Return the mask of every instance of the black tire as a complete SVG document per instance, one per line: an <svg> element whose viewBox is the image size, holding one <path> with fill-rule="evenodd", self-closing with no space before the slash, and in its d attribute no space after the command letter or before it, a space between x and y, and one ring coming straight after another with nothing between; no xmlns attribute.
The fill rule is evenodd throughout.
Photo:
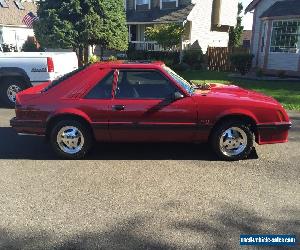
<svg viewBox="0 0 300 250"><path fill-rule="evenodd" d="M15 107L15 103L16 102L12 101L12 92L8 90L17 90L18 88L18 92L22 91L22 90L26 89L26 83L24 80L16 78L8 78L2 81L1 80L0 89L0 99L6 107L13 108ZM10 96L9 94L10 92Z"/></svg>
<svg viewBox="0 0 300 250"><path fill-rule="evenodd" d="M213 149L219 158L223 160L230 161L234 161L246 159L252 151L253 149L254 137L253 133L250 128L250 125L245 123L246 122L235 120L228 120L230 121L225 121L216 127L212 133L211 140L211 144ZM231 128L237 128L244 132L244 136L246 135L245 141L247 142L244 149L239 153L235 155L228 155L226 151L225 154L223 149L222 151L221 140L221 139L224 133ZM236 142L232 142L235 146ZM226 148L225 146L225 150L229 150ZM231 143L229 139L227 140ZM236 144L239 145L239 142Z"/></svg>
<svg viewBox="0 0 300 250"><path fill-rule="evenodd" d="M50 132L50 142L52 147L57 155L62 158L67 159L72 159L76 160L84 158L91 148L93 143L93 139L91 130L86 125L81 122L76 120L72 120L68 119L69 120L62 120L58 122L58 123L54 125ZM74 153L70 153L63 151L59 145L57 138L59 133L64 127L73 127L79 130L80 131L82 136L83 136L84 142L81 149L78 152ZM65 146L67 144L61 143Z"/></svg>

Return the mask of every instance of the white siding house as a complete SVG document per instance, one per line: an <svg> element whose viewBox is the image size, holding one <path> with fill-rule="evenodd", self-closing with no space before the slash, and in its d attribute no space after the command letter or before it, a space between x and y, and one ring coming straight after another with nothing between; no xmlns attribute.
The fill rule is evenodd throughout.
<svg viewBox="0 0 300 250"><path fill-rule="evenodd" d="M234 0L226 1L227 0L220 1L219 24L214 24L220 27L212 27L213 5L214 1L210 0L194 0L193 2L195 5L189 16L188 15L187 20L191 22L190 44L194 44L197 41L205 53L208 47L227 47L229 40L229 35L228 31L230 26L235 26L236 24L237 13L238 1Z"/></svg>
<svg viewBox="0 0 300 250"><path fill-rule="evenodd" d="M154 24L171 23L177 23L185 26L185 34L182 43L182 49L197 45L201 47L205 53L208 46L213 47L228 47L229 36L228 32L230 27L235 25L237 16L238 0L152 0L125 0L127 19L127 23L129 27L129 41L136 49L149 50L162 50L155 41L147 41L145 34L146 27Z"/></svg>
<svg viewBox="0 0 300 250"><path fill-rule="evenodd" d="M250 11L254 11L253 34L252 39L251 50L254 56L253 67L263 69L266 73L277 74L280 72L284 72L288 75L300 75L300 0L253 0L246 9L246 12Z"/></svg>
<svg viewBox="0 0 300 250"><path fill-rule="evenodd" d="M13 46L20 50L28 37L33 37L34 35L33 29L29 28L22 23L24 16L30 12L36 12L36 4L32 1L22 1L20 7L15 3L19 1L7 0L1 0L0 3L0 44L5 44Z"/></svg>

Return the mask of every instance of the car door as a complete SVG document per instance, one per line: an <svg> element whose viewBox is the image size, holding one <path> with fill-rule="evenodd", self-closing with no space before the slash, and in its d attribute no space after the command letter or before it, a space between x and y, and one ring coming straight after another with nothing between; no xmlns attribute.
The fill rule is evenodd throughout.
<svg viewBox="0 0 300 250"><path fill-rule="evenodd" d="M108 69L110 70L102 70L104 71L100 77L101 79L92 87L81 101L80 103L80 107L89 117L91 121L91 125L94 131L95 139L99 141L110 141L111 139L108 131L109 125L109 119L111 111L112 91L115 74L114 70Z"/></svg>
<svg viewBox="0 0 300 250"><path fill-rule="evenodd" d="M117 82L114 91L114 97L111 104L111 111L109 121L109 132L113 141L151 141L155 142L166 141L176 141L181 142L193 140L197 126L197 116L196 105L193 99L189 96L184 96L182 91L168 77L158 70L140 69L142 70L120 69ZM174 99L175 93L180 98Z"/></svg>

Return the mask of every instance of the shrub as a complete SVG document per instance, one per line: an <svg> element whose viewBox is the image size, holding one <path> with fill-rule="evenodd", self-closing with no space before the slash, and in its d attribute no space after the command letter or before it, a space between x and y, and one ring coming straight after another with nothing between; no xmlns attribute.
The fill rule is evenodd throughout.
<svg viewBox="0 0 300 250"><path fill-rule="evenodd" d="M129 50L128 49L127 56L128 60L139 61L139 60L146 61L144 60L155 61L162 61L168 64L169 65L174 65L179 63L180 56L180 52L174 51L150 51L136 50L133 48Z"/></svg>
<svg viewBox="0 0 300 250"><path fill-rule="evenodd" d="M26 40L22 47L22 51L27 52L36 52L43 51L40 48L39 49L36 43L35 43L33 39L30 39Z"/></svg>
<svg viewBox="0 0 300 250"><path fill-rule="evenodd" d="M189 65L192 69L196 69L198 70L202 69L202 65L204 62L204 57L203 53L201 49L196 49L198 50L188 50L184 51L183 60L183 62Z"/></svg>
<svg viewBox="0 0 300 250"><path fill-rule="evenodd" d="M256 72L256 76L259 77L263 77L264 75L264 73L262 69L258 69Z"/></svg>
<svg viewBox="0 0 300 250"><path fill-rule="evenodd" d="M6 43L0 45L2 45L3 52L17 52L17 47L11 44L4 44Z"/></svg>
<svg viewBox="0 0 300 250"><path fill-rule="evenodd" d="M117 59L118 58L113 55L112 55L108 57L108 61L116 61Z"/></svg>
<svg viewBox="0 0 300 250"><path fill-rule="evenodd" d="M287 76L285 71L283 70L282 70L278 72L278 77L281 78L286 78Z"/></svg>
<svg viewBox="0 0 300 250"><path fill-rule="evenodd" d="M186 71L190 69L190 66L187 64L183 62L182 63L174 65L173 68L175 71L182 71L180 72Z"/></svg>
<svg viewBox="0 0 300 250"><path fill-rule="evenodd" d="M99 57L95 55L91 55L89 58L88 62L92 64L100 61L100 58Z"/></svg>
<svg viewBox="0 0 300 250"><path fill-rule="evenodd" d="M232 64L236 69L239 72L243 75L244 75L249 72L250 68L251 70L252 61L254 56L251 54L233 54L232 56L231 54L230 60Z"/></svg>
<svg viewBox="0 0 300 250"><path fill-rule="evenodd" d="M166 58L164 61L165 65L167 65L169 67L173 67L174 65L174 63L172 59Z"/></svg>

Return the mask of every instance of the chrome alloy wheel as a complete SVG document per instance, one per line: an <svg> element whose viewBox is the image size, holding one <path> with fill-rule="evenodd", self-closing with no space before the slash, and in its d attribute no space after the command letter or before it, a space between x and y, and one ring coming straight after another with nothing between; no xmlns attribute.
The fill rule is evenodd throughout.
<svg viewBox="0 0 300 250"><path fill-rule="evenodd" d="M84 145L84 137L82 133L78 128L71 126L65 126L60 129L57 135L57 145L58 143L60 149L65 153L70 154L75 154L81 151Z"/></svg>
<svg viewBox="0 0 300 250"><path fill-rule="evenodd" d="M246 134L241 128L237 127L232 127L228 129L222 134L222 135L220 139L220 149L223 154L227 156L236 156L243 152L247 146L247 136Z"/></svg>
<svg viewBox="0 0 300 250"><path fill-rule="evenodd" d="M13 85L15 84L11 85L10 85L7 90L7 96L10 101L14 103L16 102L16 94L21 91L21 88L17 85Z"/></svg>

